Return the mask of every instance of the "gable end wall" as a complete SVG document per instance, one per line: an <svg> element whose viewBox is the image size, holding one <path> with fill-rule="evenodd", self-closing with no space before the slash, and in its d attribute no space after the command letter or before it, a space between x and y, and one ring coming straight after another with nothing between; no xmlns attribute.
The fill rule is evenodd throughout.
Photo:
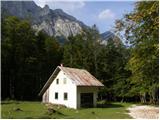
<svg viewBox="0 0 160 120"><path fill-rule="evenodd" d="M67 77L63 71L60 71L57 76L53 81L50 86L46 91L44 94L47 92L48 89L49 99L49 103L58 104L62 104L66 106L67 107L76 109L77 107L77 88L76 86L71 79ZM68 100L64 100L64 92L67 92L68 94ZM58 92L58 99L55 99L55 92ZM65 85L63 82L64 78L66 78L67 82ZM59 79L59 84L56 84L56 79Z"/></svg>

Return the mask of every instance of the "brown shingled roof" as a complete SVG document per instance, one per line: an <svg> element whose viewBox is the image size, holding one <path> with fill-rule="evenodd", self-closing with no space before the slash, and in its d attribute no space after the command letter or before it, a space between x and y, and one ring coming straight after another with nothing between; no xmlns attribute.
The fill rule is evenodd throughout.
<svg viewBox="0 0 160 120"><path fill-rule="evenodd" d="M58 67L65 73L66 73L67 76L72 80L73 80L74 83L78 86L103 86L103 84L99 81L92 75L87 71L83 69L79 69L66 67Z"/></svg>
<svg viewBox="0 0 160 120"><path fill-rule="evenodd" d="M40 92L39 95L42 95L48 88L52 82L56 77L60 70L62 70L68 78L70 78L73 82L74 83L76 84L74 85L81 86L95 86L99 87L100 86L105 86L92 75L87 71L83 69L72 68L66 67L58 66L53 73L44 86Z"/></svg>

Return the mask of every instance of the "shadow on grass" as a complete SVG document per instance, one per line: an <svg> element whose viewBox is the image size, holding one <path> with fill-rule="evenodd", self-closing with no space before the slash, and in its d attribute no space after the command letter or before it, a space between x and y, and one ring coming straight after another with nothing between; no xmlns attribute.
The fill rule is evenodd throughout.
<svg viewBox="0 0 160 120"><path fill-rule="evenodd" d="M21 104L17 101L2 101L1 103L2 105L13 104Z"/></svg>
<svg viewBox="0 0 160 120"><path fill-rule="evenodd" d="M97 104L97 108L117 108L124 107L124 106L120 104L110 103L106 103L102 104Z"/></svg>
<svg viewBox="0 0 160 120"><path fill-rule="evenodd" d="M116 103L102 103L104 104L100 103L97 103L97 106L95 108L120 108L125 107L123 105ZM88 109L93 108L95 107L81 107L83 108L79 108L79 110L82 109Z"/></svg>
<svg viewBox="0 0 160 120"><path fill-rule="evenodd" d="M56 119L65 117L68 115L63 114L63 113L56 110L57 111L52 112L54 111L50 112L52 111L48 111L46 112L40 116L36 117L27 117L24 119Z"/></svg>

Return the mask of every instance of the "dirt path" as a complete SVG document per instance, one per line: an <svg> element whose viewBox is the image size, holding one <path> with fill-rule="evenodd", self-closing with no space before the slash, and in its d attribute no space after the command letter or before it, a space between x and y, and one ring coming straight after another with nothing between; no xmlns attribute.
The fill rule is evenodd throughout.
<svg viewBox="0 0 160 120"><path fill-rule="evenodd" d="M139 106L133 105L132 107L128 108L129 111L129 115L133 117L135 119L158 119L159 117L159 108L158 107L148 106L147 105Z"/></svg>

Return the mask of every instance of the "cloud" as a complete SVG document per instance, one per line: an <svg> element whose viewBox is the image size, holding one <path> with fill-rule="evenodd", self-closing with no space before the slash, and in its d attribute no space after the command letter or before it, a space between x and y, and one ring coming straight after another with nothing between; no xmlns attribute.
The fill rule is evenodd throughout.
<svg viewBox="0 0 160 120"><path fill-rule="evenodd" d="M106 9L102 11L101 11L98 16L98 18L102 20L111 19L115 17L115 15L110 9Z"/></svg>
<svg viewBox="0 0 160 120"><path fill-rule="evenodd" d="M50 0L34 0L37 5L43 8L46 4L52 9L61 9L65 11L66 12L70 12L68 13L73 12L76 10L78 10L84 7L85 6L85 2L83 1L56 1L52 0L54 1Z"/></svg>
<svg viewBox="0 0 160 120"><path fill-rule="evenodd" d="M47 1L43 0L34 0L35 3L39 6L43 8L45 5Z"/></svg>
<svg viewBox="0 0 160 120"><path fill-rule="evenodd" d="M65 11L70 12L74 12L76 10L83 8L85 6L85 2L79 1L77 2L57 2L53 3L52 10L53 8L56 9L60 8L63 9Z"/></svg>

